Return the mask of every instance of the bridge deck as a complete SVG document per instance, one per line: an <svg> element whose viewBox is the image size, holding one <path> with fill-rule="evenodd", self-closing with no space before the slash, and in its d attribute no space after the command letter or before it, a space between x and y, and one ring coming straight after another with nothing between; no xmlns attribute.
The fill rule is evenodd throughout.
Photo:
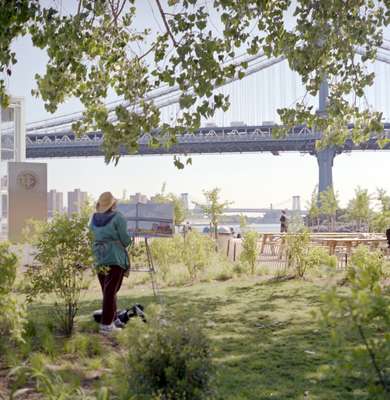
<svg viewBox="0 0 390 400"><path fill-rule="evenodd" d="M144 155L183 154L261 152L271 152L276 155L280 152L292 151L316 154L316 141L321 137L315 131L304 126L298 126L292 129L285 138L278 139L273 136L274 125L258 126L220 127L201 129L193 134L185 134L177 137L177 143L168 148L164 144L167 139L161 138L161 147L150 147L149 142L153 135L145 134L139 141L139 151L135 154ZM26 158L47 158L93 156L102 156L103 135L99 132L93 132L78 139L70 130L55 132L45 132L40 130L36 133L29 132L26 139ZM338 148L338 152L357 150L380 150L376 137L372 137L368 142L356 145L350 140L346 141L344 145ZM7 147L7 135L2 136L2 148ZM390 124L384 124L385 133L390 136ZM123 146L120 150L121 155L129 154ZM383 149L390 149L389 143Z"/></svg>

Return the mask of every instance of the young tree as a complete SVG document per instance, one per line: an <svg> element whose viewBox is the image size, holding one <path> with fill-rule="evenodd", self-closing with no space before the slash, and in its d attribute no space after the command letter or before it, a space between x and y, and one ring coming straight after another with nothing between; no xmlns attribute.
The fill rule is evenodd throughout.
<svg viewBox="0 0 390 400"><path fill-rule="evenodd" d="M206 204L197 204L210 219L210 222L214 232L215 239L219 238L218 237L218 227L220 218L223 214L225 208L232 204L232 202L226 201L221 201L219 197L221 189L219 188L215 188L208 191L203 191L206 200Z"/></svg>
<svg viewBox="0 0 390 400"><path fill-rule="evenodd" d="M210 259L213 251L213 242L211 238L202 234L195 230L191 230L187 235L185 241L182 241L181 259L183 263L186 267L191 280L191 281L195 281L201 271L210 263Z"/></svg>
<svg viewBox="0 0 390 400"><path fill-rule="evenodd" d="M325 191L321 192L319 196L321 214L322 214L328 217L329 225L329 231L335 230L336 220L336 213L339 208L338 194L334 192L333 187L328 187Z"/></svg>
<svg viewBox="0 0 390 400"><path fill-rule="evenodd" d="M154 197L154 198L157 203L169 203L173 205L174 213L174 221L176 226L182 225L187 216L187 211L184 207L183 203L180 198L176 195L172 193L165 194L166 186L165 182L162 186L161 192Z"/></svg>
<svg viewBox="0 0 390 400"><path fill-rule="evenodd" d="M225 110L229 107L229 97L214 90L230 79L244 77L250 70L250 63L243 58L237 59L238 52L261 58L286 57L290 67L299 74L308 93L315 97L325 76L330 84L326 119L302 100L294 109L280 109L279 116L287 127L301 123L322 130L324 143L344 143L350 121L355 123L352 139L356 141L364 140L369 133L376 133L381 139L383 134L382 113L356 106L366 87L372 84L375 75L364 67L364 63L375 60L377 47L383 43L383 30L390 22L389 4L387 0L349 2L346 8L344 0L311 1L301 0L275 0L215 1L207 6L193 0L163 2L156 0L150 3L165 29L157 32L146 23L142 32L134 22L145 3L132 0L79 0L71 3L75 6L64 15L56 6L56 2L41 2L37 0L2 1L0 7L1 25L0 40L1 44L0 71L5 75L12 75L17 58L10 46L15 38L30 34L34 46L46 51L48 58L46 73L36 75L37 87L34 93L42 98L48 111L55 112L58 106L72 96L80 100L84 109L83 117L72 125L73 130L80 134L88 130L105 132L103 148L107 161L118 161L123 144L131 154L138 149L138 139L146 132L151 132L158 127L160 134L151 135L150 145L159 146L161 137L168 146L175 141L175 134L199 128L202 118L210 118L218 109ZM180 111L176 119L169 124L162 123L159 109L149 92L163 84L176 90ZM5 83L6 78L0 79L0 100L3 107L8 101ZM108 93L115 94L124 101L116 105L105 105ZM351 103L344 100L348 96L357 100ZM178 157L175 165L183 167ZM356 52L363 54L362 58L356 58Z"/></svg>
<svg viewBox="0 0 390 400"><path fill-rule="evenodd" d="M93 260L91 250L91 237L88 229L89 213L84 211L80 214L74 213L71 217L61 214L56 215L52 221L38 226L39 231L32 235L32 244L35 249L35 264L28 269L26 278L27 282L25 288L28 300L32 300L38 296L46 296L53 293L56 297L55 306L55 313L62 331L67 335L71 335L74 325L74 320L77 314L81 290L86 286L86 271L92 266Z"/></svg>
<svg viewBox="0 0 390 400"><path fill-rule="evenodd" d="M372 228L377 232L384 232L390 228L390 197L384 189L378 188L377 193L376 199L379 203L380 210L374 215L372 222Z"/></svg>
<svg viewBox="0 0 390 400"><path fill-rule="evenodd" d="M318 202L318 186L316 186L312 193L310 202L309 202L307 206L308 210L309 223L312 225L312 221L315 221L317 226L317 231L319 231L320 215L321 213L320 208Z"/></svg>
<svg viewBox="0 0 390 400"><path fill-rule="evenodd" d="M246 231L248 224L247 217L243 214L241 213L239 216L240 233L242 234Z"/></svg>
<svg viewBox="0 0 390 400"><path fill-rule="evenodd" d="M255 271L256 262L258 257L259 251L259 244L258 242L259 238L259 234L254 231L249 231L244 233L242 243L242 251L240 255L241 259L249 264L251 271L252 276Z"/></svg>
<svg viewBox="0 0 390 400"><path fill-rule="evenodd" d="M363 222L368 224L371 216L370 202L371 200L368 190L357 187L355 190L355 197L349 202L347 210L347 219L351 221L355 222L355 227L359 232L361 228Z"/></svg>
<svg viewBox="0 0 390 400"><path fill-rule="evenodd" d="M390 211L390 197L387 193L385 189L381 188L377 188L377 197L376 197L380 204L381 210L382 212L386 212Z"/></svg>

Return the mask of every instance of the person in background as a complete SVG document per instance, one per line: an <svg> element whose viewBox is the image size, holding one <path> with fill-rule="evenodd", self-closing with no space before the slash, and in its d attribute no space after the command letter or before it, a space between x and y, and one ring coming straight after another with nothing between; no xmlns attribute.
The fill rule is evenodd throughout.
<svg viewBox="0 0 390 400"><path fill-rule="evenodd" d="M121 286L124 275L130 269L130 263L128 254L126 248L131 244L132 240L127 230L127 223L123 215L116 211L116 207L117 201L110 192L104 192L100 196L96 205L96 212L93 214L90 225L90 229L93 235L93 243L92 248L98 275L99 282L101 286L103 298L103 309L100 330L101 334L107 334L117 330L123 327L123 323L116 317L117 308L116 301L116 296Z"/></svg>
<svg viewBox="0 0 390 400"><path fill-rule="evenodd" d="M288 229L288 219L286 215L286 210L282 210L282 214L280 218L280 232L283 233L287 233Z"/></svg>
<svg viewBox="0 0 390 400"><path fill-rule="evenodd" d="M192 230L192 229L191 225L189 221L188 222L187 220L186 225L187 232L191 232Z"/></svg>

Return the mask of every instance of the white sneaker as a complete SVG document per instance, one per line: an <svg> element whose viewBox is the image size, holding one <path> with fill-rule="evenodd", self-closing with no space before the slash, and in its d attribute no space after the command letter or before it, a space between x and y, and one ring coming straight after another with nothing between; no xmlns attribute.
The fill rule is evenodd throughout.
<svg viewBox="0 0 390 400"><path fill-rule="evenodd" d="M100 324L100 333L103 334L112 334L110 333L121 331L121 328L119 328L113 323L112 323L109 325Z"/></svg>

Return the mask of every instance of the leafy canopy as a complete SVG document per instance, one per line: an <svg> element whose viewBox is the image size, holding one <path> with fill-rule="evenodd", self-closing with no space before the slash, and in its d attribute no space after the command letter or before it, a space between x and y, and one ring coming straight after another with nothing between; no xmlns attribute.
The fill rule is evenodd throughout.
<svg viewBox="0 0 390 400"><path fill-rule="evenodd" d="M368 105L358 108L366 87L372 84L375 75L366 69L365 64L375 59L377 48L383 41L383 30L390 22L390 0L357 0L348 2L347 7L345 0L243 0L239 1L215 0L206 4L193 0L169 0L164 4L159 0L150 3L165 30L156 33L147 27L142 31L137 30L135 21L141 2L136 4L135 0L79 0L72 3L74 10L64 16L56 7L55 3L27 0L11 1L1 0L0 5L0 73L10 76L17 59L11 47L12 41L17 37L29 34L35 46L45 50L49 58L45 73L36 75L37 89L33 92L43 98L47 111L55 112L59 104L73 96L79 99L84 107L83 119L72 126L79 135L89 130L101 130L104 134L104 150L107 161L118 161L122 144L130 154L136 152L138 139L146 132L153 133L158 127L160 134L150 135L150 145L169 145L175 142L177 133L199 129L202 118L210 118L218 108L225 110L229 107L229 96L213 90L233 77L244 78L249 63L234 60L238 54L258 55L264 53L267 58L284 56L292 69L298 72L309 94L316 95L324 78L330 83L326 114L319 114L302 99L293 108L278 110L282 121L287 127L303 123L322 130L324 134L323 143L342 144L349 134L347 123L354 123L352 137L355 142L366 140L372 132L383 142L382 113L371 111ZM162 123L159 108L148 93L153 89L165 85L178 88L180 111L171 123ZM113 106L104 105L109 92L123 99L124 103ZM0 81L0 98L2 105L8 104L4 75ZM183 167L178 158L175 165Z"/></svg>

